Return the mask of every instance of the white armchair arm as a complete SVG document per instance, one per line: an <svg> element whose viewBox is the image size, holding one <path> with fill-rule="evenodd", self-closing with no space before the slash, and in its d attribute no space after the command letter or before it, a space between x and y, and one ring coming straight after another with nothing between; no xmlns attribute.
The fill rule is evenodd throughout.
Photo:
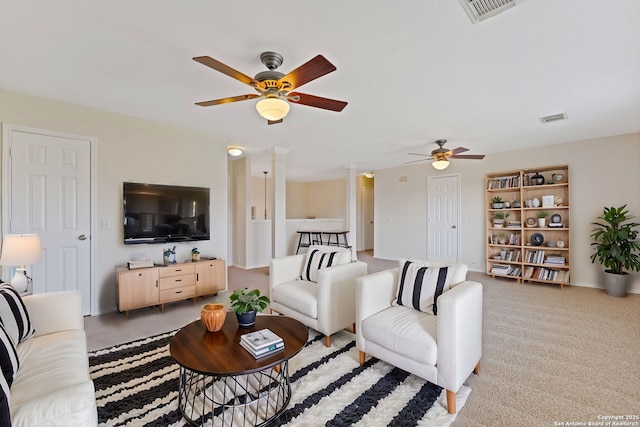
<svg viewBox="0 0 640 427"><path fill-rule="evenodd" d="M330 334L346 325L349 325L355 322L356 286L356 279L367 274L367 264L360 261L357 261L346 264L342 264L319 270L318 273L318 293L317 297L318 305L318 330L326 334Z"/></svg>
<svg viewBox="0 0 640 427"><path fill-rule="evenodd" d="M482 308L483 288L479 282L466 281L444 293L437 299L438 309L437 337L438 349L438 384L456 393L474 369L482 356Z"/></svg>
<svg viewBox="0 0 640 427"><path fill-rule="evenodd" d="M84 330L84 320L82 310L82 301L80 291L62 291L56 292L30 295L22 297L32 324L35 330L34 336L38 336L66 330Z"/></svg>
<svg viewBox="0 0 640 427"><path fill-rule="evenodd" d="M356 280L356 330L361 330L363 320L391 306L392 302L395 298L398 275L399 268L393 268L361 277ZM363 339L358 333L357 340ZM364 343L360 343L360 348L363 348Z"/></svg>
<svg viewBox="0 0 640 427"><path fill-rule="evenodd" d="M287 256L279 258L272 258L270 262L269 277L269 285L270 295L272 295L272 289L280 284L295 280L300 276L302 268L306 255L307 254L298 254L300 255Z"/></svg>

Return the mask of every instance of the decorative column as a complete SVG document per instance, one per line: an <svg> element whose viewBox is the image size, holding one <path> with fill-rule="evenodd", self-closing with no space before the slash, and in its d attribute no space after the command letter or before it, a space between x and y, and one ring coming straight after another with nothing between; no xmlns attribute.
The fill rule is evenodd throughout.
<svg viewBox="0 0 640 427"><path fill-rule="evenodd" d="M271 150L272 158L272 183L273 187L272 214L272 257L282 257L288 255L287 250L286 210L286 157L289 151L288 149L275 147Z"/></svg>
<svg viewBox="0 0 640 427"><path fill-rule="evenodd" d="M346 180L346 200L345 207L346 205L345 220L345 229L349 230L348 239L351 246L352 255L352 259L355 259L357 248L357 217L356 212L357 202L356 197L357 175L355 166L351 165L345 168Z"/></svg>

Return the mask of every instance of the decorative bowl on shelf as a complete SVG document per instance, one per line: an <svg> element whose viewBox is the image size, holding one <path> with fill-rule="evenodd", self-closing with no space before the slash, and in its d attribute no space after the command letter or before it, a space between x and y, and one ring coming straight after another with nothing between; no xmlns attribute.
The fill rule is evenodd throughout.
<svg viewBox="0 0 640 427"><path fill-rule="evenodd" d="M544 236L540 233L534 233L531 237L531 241L532 245L536 246L540 246L544 241Z"/></svg>
<svg viewBox="0 0 640 427"><path fill-rule="evenodd" d="M526 222L527 227L535 227L537 223L536 219L532 217L531 217L527 219Z"/></svg>

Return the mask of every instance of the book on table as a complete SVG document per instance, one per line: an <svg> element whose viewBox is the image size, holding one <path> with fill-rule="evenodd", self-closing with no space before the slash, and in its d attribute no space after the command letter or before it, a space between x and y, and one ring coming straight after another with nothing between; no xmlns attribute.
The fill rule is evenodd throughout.
<svg viewBox="0 0 640 427"><path fill-rule="evenodd" d="M255 358L257 359L268 356L274 353L276 353L284 349L284 342L273 344L262 349L257 351L250 346L246 341L241 340L240 345Z"/></svg>
<svg viewBox="0 0 640 427"><path fill-rule="evenodd" d="M241 342L244 342L250 346L254 350L258 351L283 342L282 338L270 330L267 328L241 335Z"/></svg>

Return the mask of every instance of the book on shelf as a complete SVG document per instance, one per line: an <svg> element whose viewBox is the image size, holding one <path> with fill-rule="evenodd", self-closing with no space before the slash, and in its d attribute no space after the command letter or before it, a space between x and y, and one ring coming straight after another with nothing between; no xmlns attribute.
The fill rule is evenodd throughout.
<svg viewBox="0 0 640 427"><path fill-rule="evenodd" d="M272 346L283 342L282 338L273 332L266 328L260 330L241 335L241 343L246 343L250 347L256 351L259 351Z"/></svg>
<svg viewBox="0 0 640 427"><path fill-rule="evenodd" d="M284 342L282 341L278 343L265 347L260 350L256 350L251 347L246 341L241 340L240 345L246 350L255 358L257 359L268 356L272 354L280 351L284 349Z"/></svg>
<svg viewBox="0 0 640 427"><path fill-rule="evenodd" d="M487 189L495 189L508 188L519 187L520 183L520 175L509 176L499 177L488 179L487 184Z"/></svg>

